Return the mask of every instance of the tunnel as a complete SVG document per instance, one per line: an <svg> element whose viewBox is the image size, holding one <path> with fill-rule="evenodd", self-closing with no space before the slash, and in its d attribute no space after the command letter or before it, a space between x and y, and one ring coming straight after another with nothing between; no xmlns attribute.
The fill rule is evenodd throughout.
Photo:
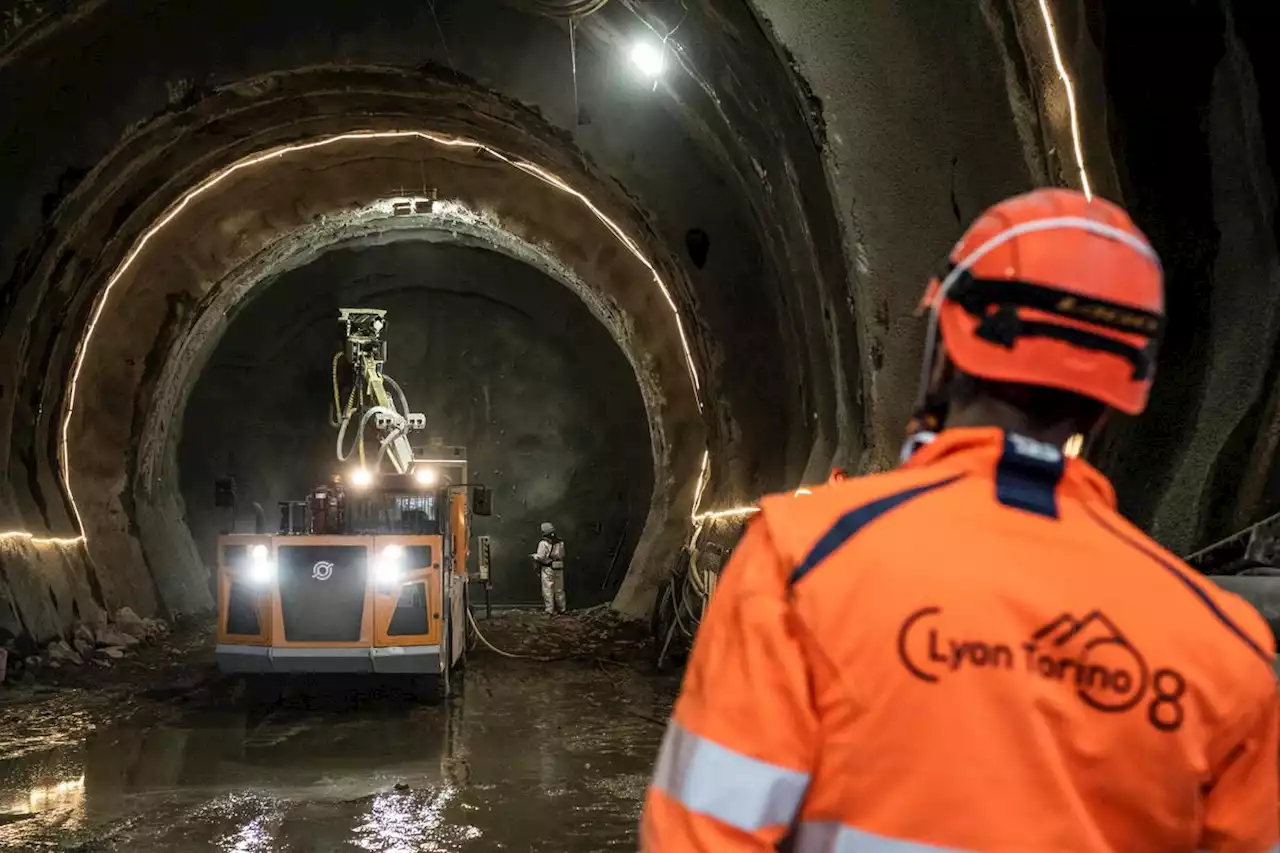
<svg viewBox="0 0 1280 853"><path fill-rule="evenodd" d="M468 445L499 503L490 525L500 599L526 602L537 593L525 560L540 520L556 520L571 533L583 563L572 596L643 617L694 533L715 538L722 519L762 495L820 481L834 464L867 473L892 466L913 401L920 345L919 290L964 223L992 201L1035 185L1075 186L1127 204L1166 260L1172 321L1151 412L1111 428L1094 460L1115 477L1125 511L1183 554L1279 509L1274 82L1247 5L1176 3L1154 23L1124 4L995 0L925 12L882 0L830 9L823 3L725 0L315 3L306 12L235 1L197 8L141 1L6 3L0 70L4 125L0 430L8 453L1 493L0 631L47 641L90 613L129 607L145 617L203 613L212 608L211 539L232 524L252 524L249 500L271 508L327 476L328 359L342 302L392 306L389 373L403 375L428 412L432 440ZM243 485L237 519L212 506L212 481L227 474ZM1145 27L1178 48L1178 63L1139 44ZM630 54L643 41L667 68L650 78Z"/></svg>
<svg viewBox="0 0 1280 853"><path fill-rule="evenodd" d="M614 339L572 290L531 265L445 235L448 243L424 239L346 244L284 274L239 311L199 376L185 411L177 466L183 505L202 563L215 566L217 534L228 526L227 509L215 506L211 482L229 473L243 493L272 508L311 489L315 475L336 465L330 389L337 311L347 305L377 305L389 312L388 352L407 398L428 415L427 435L466 446L473 480L494 483L498 514L477 521L476 532L495 539L492 601L525 604L539 601L538 576L529 569L526 542L545 518L554 518L566 537L582 544L574 559L593 569L568 576L569 594L580 607L606 602L619 586L652 494L653 462L644 402L632 369Z"/></svg>
<svg viewBox="0 0 1280 853"><path fill-rule="evenodd" d="M1168 319L1148 411L1110 420L1085 454L1114 484L1121 514L1211 576L1207 551L1280 555L1280 80L1264 3L1230 0L1016 0L338 0L180 3L161 0L0 0L0 651L0 847L112 849L330 849L335 839L368 850L596 850L629 843L679 685L670 638L689 646L720 573L764 495L801 498L839 469L868 476L896 468L917 397L925 332L920 296L969 222L997 200L1038 187L1066 187L1125 206L1161 256ZM493 497L460 539L473 542L458 633L416 649L464 651L466 681L424 705L339 692L332 700L254 699L255 680L220 670L227 552L220 539L275 530L280 506L353 469L338 438L344 308L385 309L386 371L424 422L413 438L419 458L466 448L468 500ZM566 540L568 617L544 618L535 560L544 521ZM1253 565L1261 576L1213 579L1250 594L1275 632L1280 626L1279 566ZM489 574L479 602L480 540Z"/></svg>

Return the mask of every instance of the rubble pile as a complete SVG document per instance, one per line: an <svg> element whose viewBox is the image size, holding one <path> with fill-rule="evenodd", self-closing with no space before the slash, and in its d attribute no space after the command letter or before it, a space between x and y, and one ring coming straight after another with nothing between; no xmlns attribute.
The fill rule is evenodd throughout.
<svg viewBox="0 0 1280 853"><path fill-rule="evenodd" d="M514 655L563 659L599 659L629 663L640 663L652 658L652 643L647 624L626 619L606 605L552 617L541 611L517 610L495 613L491 619L477 618L477 624L485 639L501 650ZM476 643L475 650L481 654L492 654L482 643Z"/></svg>
<svg viewBox="0 0 1280 853"><path fill-rule="evenodd" d="M27 638L20 637L9 640L0 650L0 682L16 683L33 681L45 671L87 665L110 669L114 662L131 655L140 647L153 645L169 634L170 627L163 619L139 617L131 608L123 607L110 619L103 613L100 618L75 623L68 635L55 640L41 650Z"/></svg>

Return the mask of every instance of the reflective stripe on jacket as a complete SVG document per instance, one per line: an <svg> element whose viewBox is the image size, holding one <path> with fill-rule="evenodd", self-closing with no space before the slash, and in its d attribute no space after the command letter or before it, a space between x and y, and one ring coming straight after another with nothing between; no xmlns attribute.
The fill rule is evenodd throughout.
<svg viewBox="0 0 1280 853"><path fill-rule="evenodd" d="M654 853L790 850L800 853L945 853L952 851L1127 853L1261 853L1277 849L1277 707L1271 632L1252 606L1201 577L1118 516L1110 483L1083 460L1065 460L1056 448L986 429L946 431L897 471L765 500L723 573L698 636L649 791L641 828L641 849Z"/></svg>

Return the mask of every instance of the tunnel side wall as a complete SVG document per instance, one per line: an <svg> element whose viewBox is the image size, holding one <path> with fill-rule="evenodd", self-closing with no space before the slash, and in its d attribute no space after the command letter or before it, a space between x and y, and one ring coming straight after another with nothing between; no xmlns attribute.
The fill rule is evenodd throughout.
<svg viewBox="0 0 1280 853"><path fill-rule="evenodd" d="M1055 37L1073 86L1081 149L1093 192L1126 205L1165 259L1169 322L1150 410L1137 420L1115 419L1093 455L1117 484L1123 510L1175 551L1188 552L1280 510L1280 260L1276 174L1280 164L1280 63L1267 38L1260 5L1228 0L1204 4L1172 4L1154 16L1140 3L1050 1ZM916 386L921 326L911 315L923 283L970 219L987 205L1008 194L1047 184L1081 187L1070 109L1038 0L987 0L973 4L857 3L836 17L823 2L752 0L780 46L820 101L821 133L850 265L849 292L864 350L863 377L873 449L863 460L868 469L891 464Z"/></svg>

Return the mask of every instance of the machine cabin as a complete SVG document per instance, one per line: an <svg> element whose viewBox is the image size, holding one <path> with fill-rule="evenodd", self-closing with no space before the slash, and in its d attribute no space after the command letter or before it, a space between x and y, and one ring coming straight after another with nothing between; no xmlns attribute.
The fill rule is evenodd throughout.
<svg viewBox="0 0 1280 853"><path fill-rule="evenodd" d="M417 460L440 471L428 487L418 475L385 473L364 487L334 486L327 502L281 504L281 526L277 534L227 534L218 541L218 666L225 672L243 673L298 672L359 672L440 675L447 682L450 669L464 656L467 612L467 556L471 517L469 486L446 485L466 482L466 460L463 448L447 448L447 459Z"/></svg>

